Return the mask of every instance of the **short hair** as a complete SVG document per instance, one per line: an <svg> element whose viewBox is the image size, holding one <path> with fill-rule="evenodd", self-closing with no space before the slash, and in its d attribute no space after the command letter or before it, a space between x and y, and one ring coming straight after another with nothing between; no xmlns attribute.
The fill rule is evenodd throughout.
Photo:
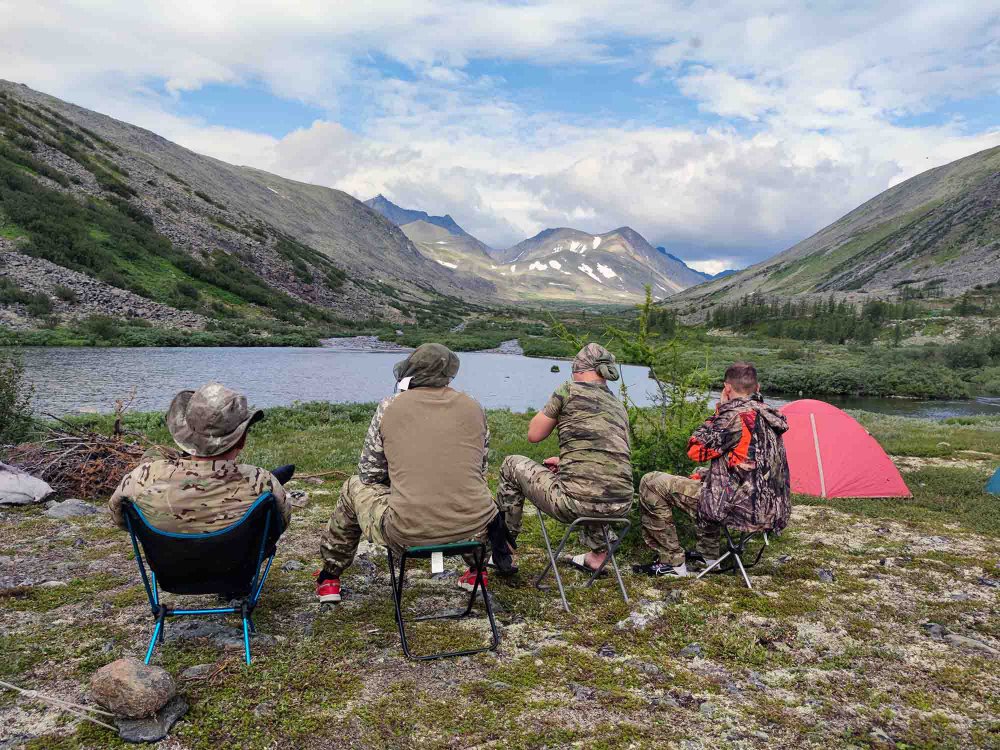
<svg viewBox="0 0 1000 750"><path fill-rule="evenodd" d="M724 381L742 393L753 393L759 389L757 375L757 371L753 363L745 361L734 362L726 371Z"/></svg>

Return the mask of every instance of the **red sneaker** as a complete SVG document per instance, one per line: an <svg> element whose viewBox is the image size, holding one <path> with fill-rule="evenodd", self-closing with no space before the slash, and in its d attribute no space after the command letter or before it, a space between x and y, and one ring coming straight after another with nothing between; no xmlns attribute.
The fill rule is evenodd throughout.
<svg viewBox="0 0 1000 750"><path fill-rule="evenodd" d="M341 602L341 589L339 577L332 579L327 579L322 582L317 584L316 591L316 595L320 603Z"/></svg>
<svg viewBox="0 0 1000 750"><path fill-rule="evenodd" d="M471 592L474 590L476 582L477 574L474 570L470 568L459 578L457 586L465 590ZM480 574L482 582L481 586L485 589L487 585L487 575L485 570Z"/></svg>

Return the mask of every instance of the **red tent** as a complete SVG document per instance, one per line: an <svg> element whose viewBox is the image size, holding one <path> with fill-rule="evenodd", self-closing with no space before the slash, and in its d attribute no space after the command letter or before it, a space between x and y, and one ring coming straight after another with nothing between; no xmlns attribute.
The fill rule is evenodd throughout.
<svg viewBox="0 0 1000 750"><path fill-rule="evenodd" d="M806 399L789 403L780 410L789 422L789 429L784 438L791 476L792 492L823 497L911 497L910 492L894 464L876 440L852 417L835 406L818 400Z"/></svg>

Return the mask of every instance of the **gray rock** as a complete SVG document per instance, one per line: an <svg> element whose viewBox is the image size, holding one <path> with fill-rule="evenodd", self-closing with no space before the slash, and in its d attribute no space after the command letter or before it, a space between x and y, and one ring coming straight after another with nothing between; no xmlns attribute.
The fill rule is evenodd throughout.
<svg viewBox="0 0 1000 750"><path fill-rule="evenodd" d="M778 557L776 561L781 564L785 564L791 561L792 557L786 554L783 554Z"/></svg>
<svg viewBox="0 0 1000 750"><path fill-rule="evenodd" d="M974 650L993 656L1000 655L1000 651L985 643L976 639L952 633L945 635L944 640L951 645L958 647L968 648Z"/></svg>
<svg viewBox="0 0 1000 750"><path fill-rule="evenodd" d="M596 698L597 692L595 688L590 687L571 682L569 684L569 688L576 700L592 700Z"/></svg>
<svg viewBox="0 0 1000 750"><path fill-rule="evenodd" d="M657 665L647 662L638 662L635 667L642 672L649 675L657 675L661 673L660 669Z"/></svg>
<svg viewBox="0 0 1000 750"><path fill-rule="evenodd" d="M707 701L702 703L699 709L700 713L705 716L709 718L713 717L719 711L716 705Z"/></svg>
<svg viewBox="0 0 1000 750"><path fill-rule="evenodd" d="M287 572L292 571L296 571L301 570L305 567L303 563L297 560L287 560L282 566L282 570Z"/></svg>
<svg viewBox="0 0 1000 750"><path fill-rule="evenodd" d="M76 498L72 498L59 502L50 502L44 513L47 517L62 519L92 515L98 513L98 509L96 507Z"/></svg>
<svg viewBox="0 0 1000 750"><path fill-rule="evenodd" d="M150 717L162 708L176 694L176 687L170 675L162 668L143 664L136 659L124 658L111 663L99 669L91 679L91 691L96 701L118 716L125 718L139 718Z"/></svg>
<svg viewBox="0 0 1000 750"><path fill-rule="evenodd" d="M40 503L55 492L47 483L20 470L15 467L0 463L0 505L23 505Z"/></svg>
<svg viewBox="0 0 1000 750"><path fill-rule="evenodd" d="M817 575L819 580L824 583L832 583L835 581L835 577L832 571L828 569L817 569Z"/></svg>
<svg viewBox="0 0 1000 750"><path fill-rule="evenodd" d="M926 622L921 625L926 634L931 637L937 639L943 638L949 631L941 624L932 622Z"/></svg>
<svg viewBox="0 0 1000 750"><path fill-rule="evenodd" d="M750 733L752 736L763 741L769 741L769 736L767 733L760 730L756 730Z"/></svg>
<svg viewBox="0 0 1000 750"><path fill-rule="evenodd" d="M505 691L511 689L511 685L505 682L499 681L494 681L490 683L490 684L493 689L498 690Z"/></svg>
<svg viewBox="0 0 1000 750"><path fill-rule="evenodd" d="M661 709L680 708L680 704L673 698L669 696L662 697L655 697L650 700L650 707L656 709Z"/></svg>
<svg viewBox="0 0 1000 750"><path fill-rule="evenodd" d="M970 594L962 592L950 594L949 598L954 601L968 601L972 598Z"/></svg>
<svg viewBox="0 0 1000 750"><path fill-rule="evenodd" d="M619 621L616 625L616 629L621 630L632 629L639 630L643 630L653 621L664 613L666 609L666 605L662 602L653 602L645 600L638 603L638 608L631 613L626 619Z"/></svg>
<svg viewBox="0 0 1000 750"><path fill-rule="evenodd" d="M167 737L176 722L186 714L189 708L187 702L181 696L176 696L152 717L141 719L116 719L120 737L127 742L134 743L146 743L157 742Z"/></svg>
<svg viewBox="0 0 1000 750"><path fill-rule="evenodd" d="M617 656L615 649L609 644L603 644L597 651L597 655L606 658L613 658Z"/></svg>
<svg viewBox="0 0 1000 750"><path fill-rule="evenodd" d="M977 583L984 586L996 588L1000 588L1000 579L996 579L990 578L984 576L977 579Z"/></svg>
<svg viewBox="0 0 1000 750"><path fill-rule="evenodd" d="M691 643L682 648L678 655L687 658L692 658L701 657L703 653L701 645L697 643Z"/></svg>
<svg viewBox="0 0 1000 750"><path fill-rule="evenodd" d="M203 679L209 677L213 670L214 666L210 664L199 664L185 669L180 675L180 679L185 680Z"/></svg>

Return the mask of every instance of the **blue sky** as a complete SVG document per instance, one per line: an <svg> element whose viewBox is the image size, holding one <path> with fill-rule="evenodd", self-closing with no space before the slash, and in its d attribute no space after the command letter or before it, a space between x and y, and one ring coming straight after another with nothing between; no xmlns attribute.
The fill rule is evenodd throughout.
<svg viewBox="0 0 1000 750"><path fill-rule="evenodd" d="M362 199L381 192L402 205L451 216L490 245L507 246L550 226L571 226L597 233L626 224L705 270L747 265L783 250L888 187L926 169L1000 143L1000 18L995 2L907 0L805 4L788 0L723 0L710 4L624 0L387 0L331 4L315 0L195 2L0 0L0 75L143 126L204 154L344 190Z"/></svg>

